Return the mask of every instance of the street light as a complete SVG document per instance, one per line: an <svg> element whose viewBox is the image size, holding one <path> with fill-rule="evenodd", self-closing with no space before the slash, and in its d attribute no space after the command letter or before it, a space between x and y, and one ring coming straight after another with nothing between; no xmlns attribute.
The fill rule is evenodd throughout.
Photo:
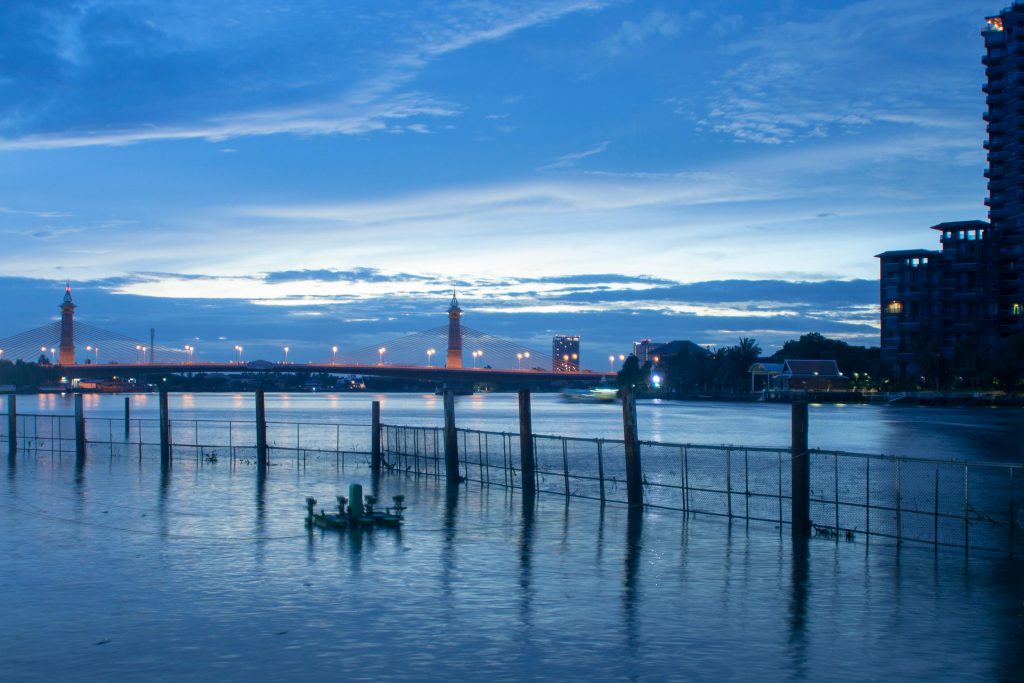
<svg viewBox="0 0 1024 683"><path fill-rule="evenodd" d="M288 362L288 356L289 348L290 347L287 346L283 347L284 357L284 364L286 365Z"/></svg>
<svg viewBox="0 0 1024 683"><path fill-rule="evenodd" d="M473 367L476 368L477 366L477 359L483 355L483 351L482 350L472 351L473 363L474 363Z"/></svg>
<svg viewBox="0 0 1024 683"><path fill-rule="evenodd" d="M378 365L383 365L383 355L386 351L386 347L380 347L378 350L379 358Z"/></svg>
<svg viewBox="0 0 1024 683"><path fill-rule="evenodd" d="M93 351L95 357L94 362L98 364L98 354L99 350L98 346L95 347L87 344L86 349L88 351Z"/></svg>
<svg viewBox="0 0 1024 683"><path fill-rule="evenodd" d="M56 351L54 348L50 348L51 358L51 362L55 364L56 356Z"/></svg>
<svg viewBox="0 0 1024 683"><path fill-rule="evenodd" d="M194 351L194 347L190 345L185 345L184 349L186 357L186 364L190 364L192 360L192 352Z"/></svg>
<svg viewBox="0 0 1024 683"><path fill-rule="evenodd" d="M432 348L426 350L427 360L427 366L431 368L431 362L432 356L436 353L436 349Z"/></svg>
<svg viewBox="0 0 1024 683"><path fill-rule="evenodd" d="M236 352L236 363L241 363L243 347L239 345L234 345L234 349Z"/></svg>
<svg viewBox="0 0 1024 683"><path fill-rule="evenodd" d="M614 366L615 356L610 354L608 358L609 362L609 371L612 372L614 371Z"/></svg>
<svg viewBox="0 0 1024 683"><path fill-rule="evenodd" d="M518 369L522 370L522 365L523 353L517 353L516 356L517 357Z"/></svg>
<svg viewBox="0 0 1024 683"><path fill-rule="evenodd" d="M335 345L336 346L332 346L332 365L336 365L336 356L338 349L339 348Z"/></svg>

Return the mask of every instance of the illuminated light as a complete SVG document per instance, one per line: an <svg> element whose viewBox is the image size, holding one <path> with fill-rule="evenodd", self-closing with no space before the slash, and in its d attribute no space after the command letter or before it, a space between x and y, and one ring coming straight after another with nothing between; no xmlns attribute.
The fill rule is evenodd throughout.
<svg viewBox="0 0 1024 683"><path fill-rule="evenodd" d="M1011 315L1016 317L1024 315L1024 306L1020 303L1012 303L1010 311Z"/></svg>
<svg viewBox="0 0 1024 683"><path fill-rule="evenodd" d="M651 376L651 381L652 385L656 388L660 388L662 379L659 375L655 374Z"/></svg>
<svg viewBox="0 0 1024 683"><path fill-rule="evenodd" d="M995 16L991 17L987 17L986 21L989 26L991 30L1000 32L1004 31L1004 27L1003 18L1000 16Z"/></svg>
<svg viewBox="0 0 1024 683"><path fill-rule="evenodd" d="M901 314L903 311L903 303L897 300L891 300L886 306L886 313L891 314Z"/></svg>

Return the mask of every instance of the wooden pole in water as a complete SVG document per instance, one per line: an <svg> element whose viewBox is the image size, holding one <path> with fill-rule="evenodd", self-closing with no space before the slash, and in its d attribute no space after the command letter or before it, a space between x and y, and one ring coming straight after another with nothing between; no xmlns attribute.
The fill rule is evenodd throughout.
<svg viewBox="0 0 1024 683"><path fill-rule="evenodd" d="M257 461L258 469L265 471L268 465L267 433L267 429L265 413L265 395L262 389L255 390L256 416L256 439Z"/></svg>
<svg viewBox="0 0 1024 683"><path fill-rule="evenodd" d="M444 443L446 478L449 483L458 483L460 479L457 435L454 410L454 392L446 387L443 391L444 415Z"/></svg>
<svg viewBox="0 0 1024 683"><path fill-rule="evenodd" d="M519 389L518 394L521 465L521 484L524 495L533 495L536 491L536 474L535 457L532 427L531 397L529 389Z"/></svg>
<svg viewBox="0 0 1024 683"><path fill-rule="evenodd" d="M85 427L83 403L83 396L79 393L74 395L74 415L75 443L76 461L80 462L84 462L86 456Z"/></svg>
<svg viewBox="0 0 1024 683"><path fill-rule="evenodd" d="M160 445L161 467L165 468L170 466L171 459L170 436L169 411L168 406L168 395L166 389L161 387L159 394L159 421Z"/></svg>
<svg viewBox="0 0 1024 683"><path fill-rule="evenodd" d="M808 441L809 424L808 415L808 406L806 402L799 401L792 404L791 423L791 517L792 537L803 538L810 536L811 526L809 511L810 471Z"/></svg>
<svg viewBox="0 0 1024 683"><path fill-rule="evenodd" d="M381 471L382 461L381 443L380 402L374 400L371 404L371 467L373 475L379 475Z"/></svg>
<svg viewBox="0 0 1024 683"><path fill-rule="evenodd" d="M627 484L627 501L630 508L643 508L643 480L637 422L635 396L631 388L623 386L621 393L623 412L624 445L625 455L625 469Z"/></svg>
<svg viewBox="0 0 1024 683"><path fill-rule="evenodd" d="M124 401L124 433L126 440L130 435L130 397L125 396Z"/></svg>
<svg viewBox="0 0 1024 683"><path fill-rule="evenodd" d="M17 449L17 408L16 395L12 394L8 398L7 402L8 410L8 455L12 459L16 457Z"/></svg>

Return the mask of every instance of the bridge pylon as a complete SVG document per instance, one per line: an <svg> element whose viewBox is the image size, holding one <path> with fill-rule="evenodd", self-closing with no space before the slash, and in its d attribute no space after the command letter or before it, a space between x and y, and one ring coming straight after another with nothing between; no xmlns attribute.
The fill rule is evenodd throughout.
<svg viewBox="0 0 1024 683"><path fill-rule="evenodd" d="M454 289L450 306L448 310L449 323L448 330L448 344L445 367L448 368L462 368L462 334L460 321L461 311L457 301Z"/></svg>
<svg viewBox="0 0 1024 683"><path fill-rule="evenodd" d="M68 281L62 304L60 305L61 315L60 340L58 362L61 366L75 365L74 326L74 311L76 307L72 300L70 282Z"/></svg>

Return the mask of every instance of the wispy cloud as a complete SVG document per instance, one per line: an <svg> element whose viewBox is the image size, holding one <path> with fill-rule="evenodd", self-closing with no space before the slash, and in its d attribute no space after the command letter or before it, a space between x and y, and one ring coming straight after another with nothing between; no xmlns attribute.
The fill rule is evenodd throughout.
<svg viewBox="0 0 1024 683"><path fill-rule="evenodd" d="M572 167L576 165L580 160L603 153L608 147L610 141L604 141L593 147L582 151L565 154L539 168L540 171Z"/></svg>
<svg viewBox="0 0 1024 683"><path fill-rule="evenodd" d="M604 43L606 49L611 55L616 56L624 51L642 44L654 37L671 38L680 34L684 21L676 14L657 9L652 11L639 20L627 20L622 22L617 30ZM691 11L690 18L695 20L702 15Z"/></svg>

